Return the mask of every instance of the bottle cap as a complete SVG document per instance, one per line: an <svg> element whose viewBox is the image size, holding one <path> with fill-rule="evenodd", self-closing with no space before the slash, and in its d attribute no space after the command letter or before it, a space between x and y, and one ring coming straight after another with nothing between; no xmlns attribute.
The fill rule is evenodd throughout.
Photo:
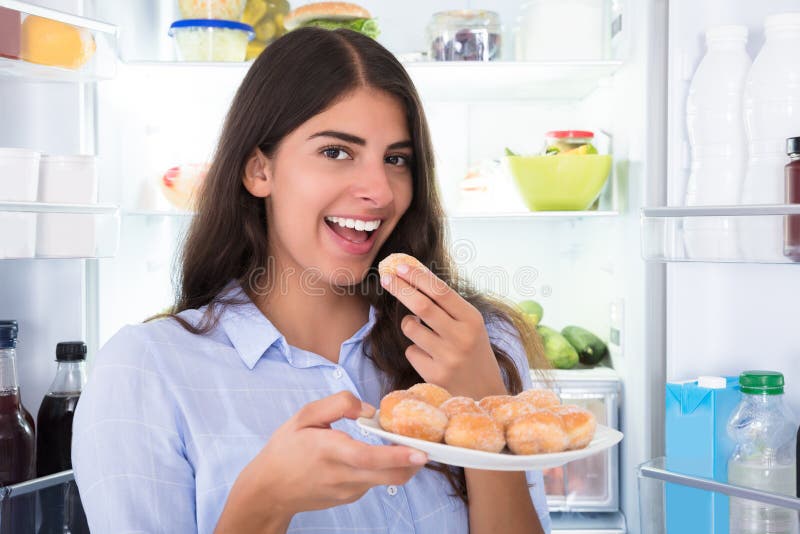
<svg viewBox="0 0 800 534"><path fill-rule="evenodd" d="M18 324L16 320L0 320L0 349L15 348L18 334Z"/></svg>
<svg viewBox="0 0 800 534"><path fill-rule="evenodd" d="M786 151L788 155L796 154L800 154L800 137L790 137L792 138L787 138Z"/></svg>
<svg viewBox="0 0 800 534"><path fill-rule="evenodd" d="M784 378L783 374L779 372L759 370L743 371L739 377L740 392L748 394L758 394L775 395L784 393Z"/></svg>
<svg viewBox="0 0 800 534"><path fill-rule="evenodd" d="M710 389L725 389L727 385L727 382L725 378L720 376L700 376L697 381L698 387Z"/></svg>
<svg viewBox="0 0 800 534"><path fill-rule="evenodd" d="M57 361L62 362L82 361L85 360L87 349L85 343L80 341L74 341L72 342L61 342L57 344L56 353Z"/></svg>

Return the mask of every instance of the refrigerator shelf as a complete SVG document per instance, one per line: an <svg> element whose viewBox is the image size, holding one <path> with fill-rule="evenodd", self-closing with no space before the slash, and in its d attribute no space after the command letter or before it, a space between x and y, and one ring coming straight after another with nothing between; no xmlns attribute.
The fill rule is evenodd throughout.
<svg viewBox="0 0 800 534"><path fill-rule="evenodd" d="M560 219L575 219L613 217L619 215L619 211L609 210L604 210L600 211L539 211L535 212L531 211L527 212L470 212L454 213L448 216L448 220L469 222L474 221L514 221Z"/></svg>
<svg viewBox="0 0 800 534"><path fill-rule="evenodd" d="M778 494L746 487L739 486L711 479L680 473L666 469L666 457L658 457L640 465L637 470L639 486L639 493L641 516L641 532L656 534L666 533L666 484L674 484L694 488L700 492L711 492L758 502L791 510L800 511L800 499L788 495Z"/></svg>
<svg viewBox="0 0 800 534"><path fill-rule="evenodd" d="M642 208L641 213L641 240L642 256L647 262L700 262L790 264L800 261L800 205L794 204L777 205L670 207Z"/></svg>
<svg viewBox="0 0 800 534"><path fill-rule="evenodd" d="M116 45L118 30L115 25L17 0L0 0L0 7L6 9L0 15L3 19L4 31L12 32L14 27L19 34L17 38L0 40L0 79L10 78L28 81L71 83L91 82L113 78L116 73ZM73 61L81 65L76 68L48 65L49 62L58 63L64 60L65 52L61 50L55 51L47 46L38 45L42 35L51 34L59 28L26 25L25 21L28 16L36 16L73 27L81 34L80 39L85 42L90 39L94 44L94 48L86 47L75 51ZM73 36L68 34L62 39L68 42L74 41ZM82 53L87 55L82 63L79 59ZM86 49L92 49L88 55Z"/></svg>
<svg viewBox="0 0 800 534"><path fill-rule="evenodd" d="M422 98L440 101L470 101L527 100L537 99L548 100L579 100L585 98L597 88L602 80L611 77L622 65L622 61L487 62L442 62L429 61L404 63Z"/></svg>
<svg viewBox="0 0 800 534"><path fill-rule="evenodd" d="M423 99L437 101L487 101L510 100L579 100L588 96L600 85L601 81L612 76L622 65L622 61L486 62L464 62L408 61L403 63ZM160 69L172 70L178 68L204 69L209 71L224 69L234 72L239 71L240 79L253 62L233 62L229 63L211 62L204 63L192 62L133 61L124 63L126 67L140 69L144 72Z"/></svg>
<svg viewBox="0 0 800 534"><path fill-rule="evenodd" d="M30 259L39 258L84 259L105 258L114 256L118 247L120 223L118 206L86 204L63 204L28 202L11 202L1 201L0 207L0 259Z"/></svg>

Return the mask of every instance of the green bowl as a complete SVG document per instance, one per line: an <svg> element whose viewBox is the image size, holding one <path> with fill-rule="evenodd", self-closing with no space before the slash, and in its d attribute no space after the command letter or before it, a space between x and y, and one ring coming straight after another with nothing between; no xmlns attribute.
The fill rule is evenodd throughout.
<svg viewBox="0 0 800 534"><path fill-rule="evenodd" d="M585 210L595 201L606 182L610 172L612 159L610 155L558 155L556 156L511 156L507 157L514 180L525 203L531 211L562 211Z"/></svg>

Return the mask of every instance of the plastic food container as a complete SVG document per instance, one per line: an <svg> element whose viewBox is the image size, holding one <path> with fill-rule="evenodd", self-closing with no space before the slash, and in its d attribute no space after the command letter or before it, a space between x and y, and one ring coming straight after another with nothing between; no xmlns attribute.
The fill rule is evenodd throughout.
<svg viewBox="0 0 800 534"><path fill-rule="evenodd" d="M19 59L20 55L21 39L21 14L19 11L10 9L4 7L0 7L0 57L12 59Z"/></svg>
<svg viewBox="0 0 800 534"><path fill-rule="evenodd" d="M499 15L495 12L482 10L455 10L435 13L428 27L431 59L439 61L487 61L499 59L501 54L501 27Z"/></svg>
<svg viewBox="0 0 800 534"><path fill-rule="evenodd" d="M25 258L34 258L36 239L36 229L37 217L35 213L25 213L5 212L0 214L0 259Z"/></svg>
<svg viewBox="0 0 800 534"><path fill-rule="evenodd" d="M97 184L96 161L94 156L86 155L66 156L44 155L40 162L38 199L42 202L91 204L97 202Z"/></svg>
<svg viewBox="0 0 800 534"><path fill-rule="evenodd" d="M0 148L0 201L14 201L31 202L36 201L37 197L39 170L41 154L32 150L17 148Z"/></svg>
<svg viewBox="0 0 800 534"><path fill-rule="evenodd" d="M200 19L188 19L174 22L170 27L169 35L175 39L179 59L183 61L244 61L248 42L254 37L254 32L251 26L239 22L224 20Z"/></svg>
<svg viewBox="0 0 800 534"><path fill-rule="evenodd" d="M221 19L234 21L240 19L243 13L246 2L246 0L179 0L178 4L182 16L186 19Z"/></svg>

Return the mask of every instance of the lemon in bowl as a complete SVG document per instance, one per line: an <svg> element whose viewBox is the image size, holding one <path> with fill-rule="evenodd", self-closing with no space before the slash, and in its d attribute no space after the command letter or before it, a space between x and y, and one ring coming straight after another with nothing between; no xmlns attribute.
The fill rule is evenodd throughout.
<svg viewBox="0 0 800 534"><path fill-rule="evenodd" d="M587 210L597 198L607 180L610 173L612 159L610 155L590 154L561 154L557 155L526 156L510 155L507 158L514 181L527 207L532 211L573 211Z"/></svg>

